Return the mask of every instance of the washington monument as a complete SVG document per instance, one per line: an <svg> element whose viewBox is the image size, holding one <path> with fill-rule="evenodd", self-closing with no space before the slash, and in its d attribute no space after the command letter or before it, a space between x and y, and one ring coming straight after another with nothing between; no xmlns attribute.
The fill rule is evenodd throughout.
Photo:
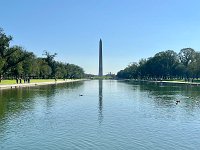
<svg viewBox="0 0 200 150"><path fill-rule="evenodd" d="M102 41L100 38L99 45L99 77L102 77L103 75L103 67L102 54Z"/></svg>

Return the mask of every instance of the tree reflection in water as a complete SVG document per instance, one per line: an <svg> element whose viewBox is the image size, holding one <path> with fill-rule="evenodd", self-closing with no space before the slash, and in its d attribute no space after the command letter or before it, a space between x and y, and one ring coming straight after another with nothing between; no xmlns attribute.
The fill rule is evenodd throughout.
<svg viewBox="0 0 200 150"><path fill-rule="evenodd" d="M134 86L135 86L139 87L139 91L142 92L147 92L150 99L150 100L154 100L153 101L156 106L155 107L171 108L181 106L186 112L190 113L195 110L200 108L200 86L185 84L164 83L144 82L138 82L132 81L126 83L131 84ZM180 103L176 105L176 101L180 101Z"/></svg>
<svg viewBox="0 0 200 150"><path fill-rule="evenodd" d="M66 92L66 90L75 89L83 85L83 82L70 82L72 83L68 83L53 85L48 85L32 87L28 87L12 89L0 90L0 122L1 120L1 119L5 119L6 115L8 118L9 116L14 114L21 113L25 110L29 110L33 109L35 103L37 102L38 98L45 98L46 100L46 107L51 107L54 100L54 97L57 92Z"/></svg>

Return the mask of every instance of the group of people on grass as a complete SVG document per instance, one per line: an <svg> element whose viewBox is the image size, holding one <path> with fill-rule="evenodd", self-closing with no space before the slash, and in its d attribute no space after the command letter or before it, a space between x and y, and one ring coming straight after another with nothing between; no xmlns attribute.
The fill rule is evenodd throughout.
<svg viewBox="0 0 200 150"><path fill-rule="evenodd" d="M20 76L19 79L17 76L16 80L16 84L22 84L22 79L24 82L25 83L30 83L30 78L28 77L23 78L23 80Z"/></svg>

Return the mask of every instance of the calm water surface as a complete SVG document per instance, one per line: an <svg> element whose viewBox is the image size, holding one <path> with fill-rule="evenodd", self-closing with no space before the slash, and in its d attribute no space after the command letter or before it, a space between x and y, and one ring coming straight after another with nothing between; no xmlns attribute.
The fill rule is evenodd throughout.
<svg viewBox="0 0 200 150"><path fill-rule="evenodd" d="M193 149L195 150L200 148L200 87L187 85L168 85L140 83L130 83L115 81L103 80L105 81L92 80L94 81L88 81L55 85L29 88L6 90L0 91L0 149L3 150L59 150L63 149L78 150L85 150L90 149L101 150L105 149L114 150L142 149L167 150L184 150ZM180 103L176 105L176 100L180 100ZM83 97L78 95L83 93Z"/></svg>

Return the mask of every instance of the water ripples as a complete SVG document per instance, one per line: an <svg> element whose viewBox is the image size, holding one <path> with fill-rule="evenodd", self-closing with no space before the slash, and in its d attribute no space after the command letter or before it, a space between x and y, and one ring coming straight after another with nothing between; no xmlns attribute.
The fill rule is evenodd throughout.
<svg viewBox="0 0 200 150"><path fill-rule="evenodd" d="M198 89L192 89L176 86L171 88L163 86L160 89L159 85L139 85L107 80L109 81L87 81L80 84L50 86L29 88L24 91L16 91L16 97L10 97L10 92L3 94L3 99L0 103L1 110L0 117L0 150L34 149L41 150L46 149L50 150L61 149L67 149L84 150L91 149L100 150L105 149L114 150L141 149L145 150L150 149L198 149L200 146L199 137L200 139L200 109ZM175 100L180 100L180 103L176 105ZM78 95L83 93L83 97Z"/></svg>

